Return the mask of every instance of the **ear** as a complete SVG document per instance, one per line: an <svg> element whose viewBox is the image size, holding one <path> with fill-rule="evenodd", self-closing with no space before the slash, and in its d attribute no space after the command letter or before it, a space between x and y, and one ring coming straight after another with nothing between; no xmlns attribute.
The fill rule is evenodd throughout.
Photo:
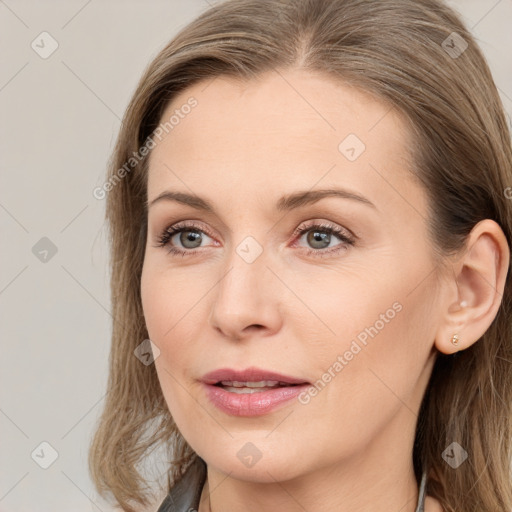
<svg viewBox="0 0 512 512"><path fill-rule="evenodd" d="M510 251L506 238L499 224L490 219L485 219L476 224L469 235L465 250L453 265L453 274L448 280L446 307L435 338L435 346L442 353L449 354L466 349L480 339L492 323L498 312L503 296L507 273L509 267ZM452 339L455 333L458 337L458 344L453 344Z"/></svg>

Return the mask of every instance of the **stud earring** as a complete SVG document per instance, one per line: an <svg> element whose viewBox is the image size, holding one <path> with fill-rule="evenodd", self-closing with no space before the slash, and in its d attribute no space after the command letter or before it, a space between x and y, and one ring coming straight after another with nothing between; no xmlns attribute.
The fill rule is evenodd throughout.
<svg viewBox="0 0 512 512"><path fill-rule="evenodd" d="M467 307L468 304L467 301L464 300L460 302L460 305L462 308Z"/></svg>
<svg viewBox="0 0 512 512"><path fill-rule="evenodd" d="M459 339L457 334L454 334L451 341L453 345L458 346L459 343Z"/></svg>

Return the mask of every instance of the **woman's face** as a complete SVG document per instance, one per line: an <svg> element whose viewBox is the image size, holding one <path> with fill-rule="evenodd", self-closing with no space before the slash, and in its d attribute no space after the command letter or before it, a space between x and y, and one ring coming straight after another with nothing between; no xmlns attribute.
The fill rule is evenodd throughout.
<svg viewBox="0 0 512 512"><path fill-rule="evenodd" d="M161 351L154 362L165 399L178 428L192 447L208 464L238 479L265 482L288 479L347 461L390 467L402 460L410 464L418 408L434 362L434 340L442 308L426 226L427 208L425 192L411 179L406 149L410 136L396 111L359 91L335 83L317 74L291 70L267 73L260 80L244 84L222 77L187 88L168 106L161 122L173 120L150 154L148 182L148 234L141 288L144 313L150 339ZM253 368L288 376L306 384L275 389L275 382L267 382L267 390L253 388L245 381L278 380L253 373L238 375L240 385L213 386L202 381L208 373L222 368L242 371ZM235 377L213 375L212 380L235 381ZM176 224L184 231L164 236ZM180 193L179 200L161 194ZM324 190L341 190L339 196ZM189 195L200 199L186 203Z"/></svg>

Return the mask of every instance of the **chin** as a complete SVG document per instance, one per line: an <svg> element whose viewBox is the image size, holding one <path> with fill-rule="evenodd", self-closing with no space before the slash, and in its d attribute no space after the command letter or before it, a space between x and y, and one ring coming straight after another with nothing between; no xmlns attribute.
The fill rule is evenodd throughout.
<svg viewBox="0 0 512 512"><path fill-rule="evenodd" d="M258 451L251 442L246 442L241 448L229 452L224 450L220 453L209 453L205 456L201 456L206 463L217 470L238 480L250 482L265 483L272 483L289 480L299 476L306 470L303 458L300 465L296 449L286 456L284 453L277 453L271 448L264 448Z"/></svg>

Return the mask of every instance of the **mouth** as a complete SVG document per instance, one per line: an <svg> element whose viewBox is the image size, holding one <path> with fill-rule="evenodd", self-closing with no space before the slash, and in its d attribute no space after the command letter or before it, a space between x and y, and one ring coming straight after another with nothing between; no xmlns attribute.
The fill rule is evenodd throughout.
<svg viewBox="0 0 512 512"><path fill-rule="evenodd" d="M224 385L234 387L250 387L254 388L259 387L274 387L280 385L288 386L308 383L307 381L299 377L290 376L282 374L269 370L262 369L255 367L251 367L243 370L239 370L228 368L223 368L209 372L203 376L201 380L206 384L215 385Z"/></svg>
<svg viewBox="0 0 512 512"><path fill-rule="evenodd" d="M252 367L245 370L221 369L208 373L201 379L207 396L211 403L224 413L233 416L254 416L266 414L284 406L308 387L310 383L301 378L288 376L273 372Z"/></svg>
<svg viewBox="0 0 512 512"><path fill-rule="evenodd" d="M220 387L227 391L239 394L258 393L282 387L288 387L297 386L300 384L295 384L270 380L266 381L260 381L256 382L252 381L230 381L226 380L215 383L214 386Z"/></svg>

